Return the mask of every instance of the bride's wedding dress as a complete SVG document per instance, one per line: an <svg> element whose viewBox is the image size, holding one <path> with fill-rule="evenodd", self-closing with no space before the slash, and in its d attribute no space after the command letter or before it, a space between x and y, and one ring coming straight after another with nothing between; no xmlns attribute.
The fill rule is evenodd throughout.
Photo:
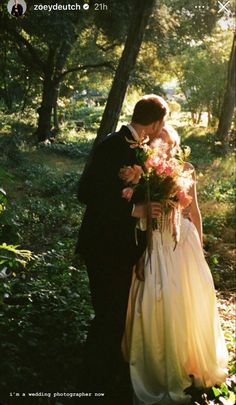
<svg viewBox="0 0 236 405"><path fill-rule="evenodd" d="M161 236L158 230L153 232L153 250L150 262L145 267L145 282L139 282L134 274L131 287L127 316L126 329L123 341L123 351L130 364L131 379L135 395L135 404L140 405L149 404L190 403L190 397L183 391L193 383L198 387L209 387L223 382L227 375L227 351L219 319L213 280L208 266L206 262L196 228L188 219L182 219L180 240L175 250L173 241L169 232L165 231Z"/></svg>

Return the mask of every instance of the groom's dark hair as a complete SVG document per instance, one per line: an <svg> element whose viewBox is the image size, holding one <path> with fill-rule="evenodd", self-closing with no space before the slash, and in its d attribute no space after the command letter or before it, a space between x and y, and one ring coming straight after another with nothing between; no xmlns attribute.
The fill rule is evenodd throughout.
<svg viewBox="0 0 236 405"><path fill-rule="evenodd" d="M145 96L137 102L134 109L132 118L132 122L143 125L149 125L156 121L161 121L168 111L168 106L165 100L161 97L154 94Z"/></svg>

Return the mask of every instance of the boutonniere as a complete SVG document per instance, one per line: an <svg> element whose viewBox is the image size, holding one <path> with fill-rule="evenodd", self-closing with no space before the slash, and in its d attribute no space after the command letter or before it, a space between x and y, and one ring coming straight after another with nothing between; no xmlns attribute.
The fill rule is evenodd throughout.
<svg viewBox="0 0 236 405"><path fill-rule="evenodd" d="M146 155L149 151L150 150L150 146L148 145L149 141L149 139L148 135L146 135L144 131L141 134L139 139L138 140L136 139L131 140L126 137L125 138L126 140L129 144L131 149L134 149L136 154L137 162L140 163L141 166L143 161Z"/></svg>
<svg viewBox="0 0 236 405"><path fill-rule="evenodd" d="M141 139L139 141L135 140L131 140L126 137L125 136L126 141L130 144L130 148L133 149L139 148L142 149L146 149L147 145L149 141L149 137L147 136L143 137L145 138L141 137Z"/></svg>

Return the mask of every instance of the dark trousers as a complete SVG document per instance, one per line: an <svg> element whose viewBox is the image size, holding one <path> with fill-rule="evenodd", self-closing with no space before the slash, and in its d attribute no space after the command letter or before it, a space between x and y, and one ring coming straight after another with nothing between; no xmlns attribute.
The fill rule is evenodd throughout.
<svg viewBox="0 0 236 405"><path fill-rule="evenodd" d="M93 265L89 264L87 268L90 286L92 302L95 313L95 317L92 321L89 331L84 352L84 358L83 377L84 389L94 392L104 392L108 404L131 404L131 386L129 374L129 366L123 359L121 351L121 343L125 325L127 306L132 274L132 267L123 266L122 268L114 266L113 267ZM102 402L95 399L94 403Z"/></svg>

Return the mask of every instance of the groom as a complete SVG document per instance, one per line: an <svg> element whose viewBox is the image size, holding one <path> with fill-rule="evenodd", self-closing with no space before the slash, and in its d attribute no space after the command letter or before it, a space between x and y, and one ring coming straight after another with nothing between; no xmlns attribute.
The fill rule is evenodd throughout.
<svg viewBox="0 0 236 405"><path fill-rule="evenodd" d="M122 197L123 182L119 177L119 171L124 166L131 166L137 163L136 150L130 147L128 140L138 142L144 136L149 136L150 141L162 130L168 107L164 99L155 95L147 95L138 101L134 109L131 124L122 126L119 132L109 134L95 149L92 160L81 177L78 194L79 201L87 205L80 230L76 249L85 262L89 278L90 288L95 315L90 328L85 348L83 371L83 383L81 380L81 389L92 392L104 392L107 405L128 404L127 391L122 398L122 388L128 387L129 379L128 367L123 360L121 350L121 342L125 324L127 306L133 266L141 256L146 247L146 236L144 232L135 229L138 218L145 217L146 213L146 207L143 201L128 201ZM157 216L159 205L152 202L152 216ZM88 403L97 403L96 397Z"/></svg>

